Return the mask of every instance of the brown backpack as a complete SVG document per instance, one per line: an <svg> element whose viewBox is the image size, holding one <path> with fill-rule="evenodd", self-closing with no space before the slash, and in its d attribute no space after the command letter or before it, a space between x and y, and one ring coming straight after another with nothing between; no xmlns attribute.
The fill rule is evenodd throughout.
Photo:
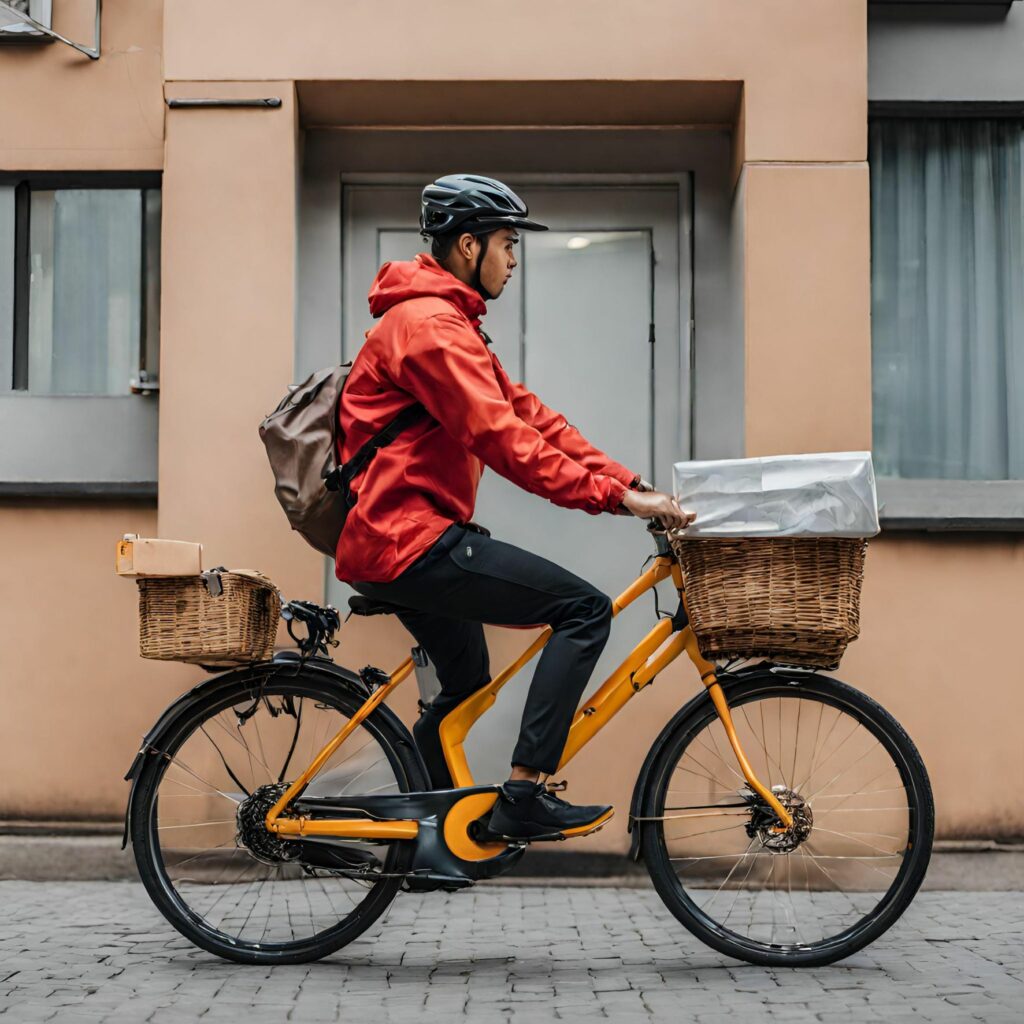
<svg viewBox="0 0 1024 1024"><path fill-rule="evenodd" d="M316 371L301 384L292 386L275 410L261 422L259 429L275 478L275 493L293 529L317 550L334 557L347 514L356 502L350 491L350 483L369 463L380 448L389 444L409 425L427 413L418 402L408 406L343 465L338 464L337 455L340 438L338 407L344 385L353 364L348 362Z"/></svg>

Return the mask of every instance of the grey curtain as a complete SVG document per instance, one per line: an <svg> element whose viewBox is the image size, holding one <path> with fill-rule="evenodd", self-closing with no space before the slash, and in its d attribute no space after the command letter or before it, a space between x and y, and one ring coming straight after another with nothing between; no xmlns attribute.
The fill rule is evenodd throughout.
<svg viewBox="0 0 1024 1024"><path fill-rule="evenodd" d="M33 190L30 209L29 393L42 394L129 394L129 381L138 371L140 355L141 237L142 197L141 190L103 189L66 189L54 191Z"/></svg>
<svg viewBox="0 0 1024 1024"><path fill-rule="evenodd" d="M872 249L873 449L877 475L889 477L999 480L1024 477L1024 121L1007 119L878 119L870 127Z"/></svg>

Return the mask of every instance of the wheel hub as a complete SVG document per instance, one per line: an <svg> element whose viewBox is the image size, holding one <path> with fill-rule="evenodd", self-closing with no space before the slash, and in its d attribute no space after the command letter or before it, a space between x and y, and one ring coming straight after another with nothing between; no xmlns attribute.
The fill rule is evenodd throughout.
<svg viewBox="0 0 1024 1024"><path fill-rule="evenodd" d="M265 822L266 815L288 788L291 783L279 783L262 785L238 805L236 813L237 832L235 842L238 847L247 849L256 859L268 864L274 864L296 860L300 853L297 844L282 839L267 830Z"/></svg>
<svg viewBox="0 0 1024 1024"><path fill-rule="evenodd" d="M771 791L792 817L792 824L783 832L773 831L779 825L775 813L765 801L751 793L751 820L745 825L748 836L759 841L764 849L773 853L791 853L809 838L813 827L813 814L811 808L800 794L782 785L774 785Z"/></svg>

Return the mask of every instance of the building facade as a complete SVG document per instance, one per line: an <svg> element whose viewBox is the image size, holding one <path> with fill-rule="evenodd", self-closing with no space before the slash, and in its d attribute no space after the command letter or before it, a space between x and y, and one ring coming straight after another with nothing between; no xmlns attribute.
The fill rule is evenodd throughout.
<svg viewBox="0 0 1024 1024"><path fill-rule="evenodd" d="M883 533L869 544L860 636L835 674L877 698L910 730L932 772L941 838L1021 836L1024 765L1016 723L1024 712L1024 674L1010 650L1024 596L1024 4L866 3L862 0L663 0L498 4L440 0L430 6L312 0L293 9L265 0L106 0L98 60L44 35L30 38L0 9L0 523L4 786L0 817L67 821L118 818L127 792L122 777L148 724L200 671L137 658L134 586L113 574L112 547L124 532L202 541L205 564L261 568L289 596L343 602L347 593L326 563L287 528L255 428L295 378L356 352L369 320L364 296L379 262L417 252L416 197L424 181L455 169L507 179L554 230L527 249L514 293L495 304L486 324L504 365L602 447L668 489L675 460L872 448L880 481ZM555 509L493 478L482 490L479 519L505 538L562 562L615 596L649 552L639 523ZM700 683L681 660L611 725L599 750L585 750L568 770L573 801L615 801L621 815L588 849L622 850L630 785L652 739ZM469 749L480 778L501 778L526 688L523 678L509 685ZM410 641L397 624L377 618L346 623L335 658L354 667L397 664ZM18 5L88 47L96 24L90 4ZM618 623L598 675L650 624L647 606ZM523 647L521 631L489 631L495 666ZM408 686L395 707L409 722L417 694Z"/></svg>

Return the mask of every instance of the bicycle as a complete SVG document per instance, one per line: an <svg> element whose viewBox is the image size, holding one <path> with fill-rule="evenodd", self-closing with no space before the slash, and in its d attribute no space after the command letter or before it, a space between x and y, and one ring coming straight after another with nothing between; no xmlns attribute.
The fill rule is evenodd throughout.
<svg viewBox="0 0 1024 1024"><path fill-rule="evenodd" d="M146 736L126 778L132 782L125 824L142 881L159 910L192 943L229 960L250 964L306 963L337 951L372 926L400 891L455 891L510 870L528 844L495 840L485 827L499 787L474 782L462 744L503 685L540 650L552 632L547 626L522 654L446 717L440 731L455 789L433 791L410 733L383 701L412 673L416 650L390 673L368 666L357 674L334 663L327 650L340 623L336 610L293 601L287 613L307 626L298 649L207 679L171 704ZM911 739L890 714L865 694L819 671L766 661L718 666L703 659L688 620L681 573L663 532L654 531L654 562L613 602L614 615L670 576L679 596L679 607L657 623L575 714L559 770L627 703L684 651L705 687L668 722L648 753L635 784L629 812L630 857L645 862L655 889L673 915L696 937L723 954L763 966L816 966L844 958L881 936L909 906L925 874L933 840L934 807L927 771ZM354 596L349 615L390 614L395 606Z"/></svg>

